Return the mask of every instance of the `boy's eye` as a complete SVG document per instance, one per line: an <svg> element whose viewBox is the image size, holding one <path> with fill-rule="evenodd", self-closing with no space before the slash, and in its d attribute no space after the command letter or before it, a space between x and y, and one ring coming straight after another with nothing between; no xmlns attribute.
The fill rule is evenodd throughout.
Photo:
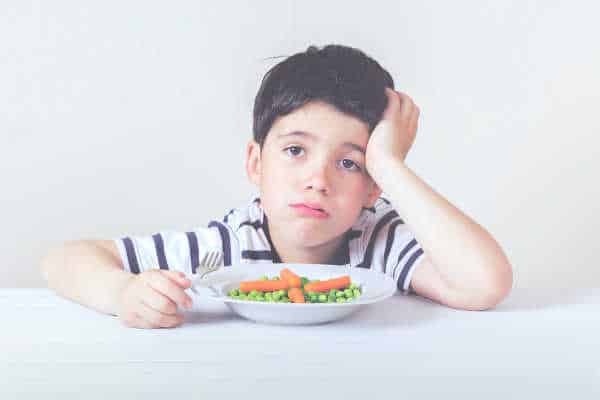
<svg viewBox="0 0 600 400"><path fill-rule="evenodd" d="M362 170L360 166L355 162L349 159L342 159L341 164L342 168L349 171L354 171L358 172ZM283 148L285 152L292 157L298 157L303 154L304 150L301 146L294 145Z"/></svg>
<svg viewBox="0 0 600 400"><path fill-rule="evenodd" d="M355 171L360 171L361 169L358 164L357 165L354 161L347 159L343 159L342 161L342 165L344 169Z"/></svg>
<svg viewBox="0 0 600 400"><path fill-rule="evenodd" d="M293 156L298 156L303 150L301 147L297 146L290 146L286 148L285 147L284 151Z"/></svg>

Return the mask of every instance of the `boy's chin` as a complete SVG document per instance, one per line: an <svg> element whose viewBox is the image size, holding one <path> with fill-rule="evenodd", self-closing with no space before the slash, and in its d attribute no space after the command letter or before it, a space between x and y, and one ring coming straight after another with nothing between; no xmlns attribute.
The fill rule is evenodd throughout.
<svg viewBox="0 0 600 400"><path fill-rule="evenodd" d="M334 232L327 232L322 229L316 229L314 227L310 228L298 229L288 231L288 240L297 245L301 245L303 247L316 247L328 244L339 238L344 233L337 234Z"/></svg>

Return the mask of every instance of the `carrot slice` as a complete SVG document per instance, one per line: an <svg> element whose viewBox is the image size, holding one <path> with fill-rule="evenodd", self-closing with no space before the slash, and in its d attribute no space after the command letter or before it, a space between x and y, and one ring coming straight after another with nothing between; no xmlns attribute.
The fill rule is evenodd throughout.
<svg viewBox="0 0 600 400"><path fill-rule="evenodd" d="M304 295L301 289L296 287L288 289L288 296L292 303L305 303L305 300Z"/></svg>
<svg viewBox="0 0 600 400"><path fill-rule="evenodd" d="M246 281L240 282L240 286L239 290L242 292L249 292L255 290L261 292L267 292L280 290L284 290L289 288L288 282L283 280L258 280L256 281Z"/></svg>
<svg viewBox="0 0 600 400"><path fill-rule="evenodd" d="M332 289L340 289L348 287L351 283L350 276L345 275L340 277L327 280L308 283L304 285L305 292L324 292L328 291Z"/></svg>
<svg viewBox="0 0 600 400"><path fill-rule="evenodd" d="M287 268L285 268L280 271L280 278L283 280L288 282L290 288L300 288L301 286L301 278L293 272Z"/></svg>

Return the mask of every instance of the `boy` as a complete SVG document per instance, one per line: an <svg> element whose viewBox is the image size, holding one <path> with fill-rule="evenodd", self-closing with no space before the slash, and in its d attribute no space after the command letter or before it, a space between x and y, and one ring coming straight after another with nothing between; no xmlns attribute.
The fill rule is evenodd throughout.
<svg viewBox="0 0 600 400"><path fill-rule="evenodd" d="M148 237L126 238L109 241L79 241L67 243L49 252L42 262L42 270L50 287L62 295L103 312L117 315L127 326L144 328L175 327L184 321L177 307L190 308L193 300L184 292L191 284L189 278L205 250L217 249L223 252L225 266L243 267L243 263L274 262L348 264L352 267L370 268L395 278L401 293L413 292L450 307L471 310L482 310L493 307L507 295L512 285L512 269L504 253L490 234L433 190L405 165L404 161L416 135L419 110L408 95L395 91L392 77L375 61L359 50L343 46L331 45L320 49L313 46L284 60L267 72L255 99L253 137L247 148L246 171L250 180L259 187L260 195L247 205L230 211L224 218L189 232L162 232Z"/></svg>

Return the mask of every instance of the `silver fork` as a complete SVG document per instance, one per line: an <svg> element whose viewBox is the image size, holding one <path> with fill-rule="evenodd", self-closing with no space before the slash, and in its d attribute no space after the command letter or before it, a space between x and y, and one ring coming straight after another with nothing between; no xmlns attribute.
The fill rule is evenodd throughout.
<svg viewBox="0 0 600 400"><path fill-rule="evenodd" d="M214 250L207 251L196 269L197 279L203 279L206 275L219 269L220 269L223 256L221 251Z"/></svg>
<svg viewBox="0 0 600 400"><path fill-rule="evenodd" d="M202 280L207 275L220 269L221 267L223 256L222 252L217 250L210 250L205 253L196 270L196 276L193 281L191 288L193 292L197 293L195 286L195 284Z"/></svg>

